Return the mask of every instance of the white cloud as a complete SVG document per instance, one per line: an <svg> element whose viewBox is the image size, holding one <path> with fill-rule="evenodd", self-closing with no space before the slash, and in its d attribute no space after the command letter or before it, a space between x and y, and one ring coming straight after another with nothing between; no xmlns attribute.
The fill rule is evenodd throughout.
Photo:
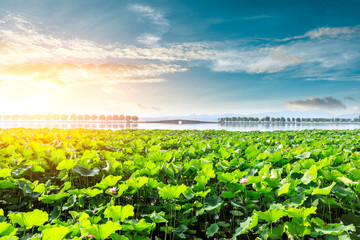
<svg viewBox="0 0 360 240"><path fill-rule="evenodd" d="M147 46L152 47L156 46L157 42L161 40L163 34L167 32L170 28L170 24L168 20L164 17L163 13L158 9L140 4L132 4L131 6L130 4L130 9L149 21L154 25L156 29L156 33L145 33L141 35L136 39L138 43L143 44Z"/></svg>
<svg viewBox="0 0 360 240"><path fill-rule="evenodd" d="M217 51L214 60L212 60L212 70L216 71L233 72L244 72L253 74L258 73L270 73L283 72L294 68L293 76L309 79L348 81L356 81L360 78L357 76L349 76L347 69L353 68L357 66L360 59L359 42L359 38L355 37L351 39L334 38L298 39L287 42L270 42L266 44L260 44L255 46L233 47L230 49L225 48L221 51ZM335 71L338 73L342 72L341 76L333 73Z"/></svg>
<svg viewBox="0 0 360 240"><path fill-rule="evenodd" d="M144 110L158 110L156 111L160 110L160 108L153 106L148 106L138 103L133 103L134 106L139 109Z"/></svg>
<svg viewBox="0 0 360 240"><path fill-rule="evenodd" d="M56 78L48 78L63 81L67 87L70 81L82 83L85 75L90 82L104 74L106 81L113 83L117 81L157 82L165 81L161 76L162 74L187 71L180 61L196 61L196 64L202 64L214 71L231 72L243 72L252 74L263 73L274 73L283 72L296 67L297 71L293 71L293 76L311 80L326 80L359 81L358 76L348 76L345 70L355 66L360 59L360 52L358 48L359 39L354 35L352 39L335 38L331 37L343 34L353 34L359 27L327 28L320 28L307 32L308 38L304 39L295 38L287 42L274 41L262 44L223 42L198 42L159 44L161 37L155 34L145 33L139 36L137 40L148 47L142 48L133 45L127 46L122 46L117 43L105 45L83 39L62 39L44 31L26 21L9 15L0 26L0 69L8 69L13 66L30 67L29 63L50 67L49 73L56 72ZM135 4L131 9L161 25L168 25L168 22L158 10L143 5ZM65 81L60 77L64 77L65 69L71 69L75 73ZM153 63L153 65L141 63L154 60L166 62L166 64ZM137 68L133 68L120 63L133 61ZM344 70L342 75L332 74L327 70L336 69L338 73ZM34 73L30 76L36 76L45 79L43 73ZM16 75L7 75L8 79L16 78ZM177 64L169 64L174 61ZM107 67L102 66L108 63ZM125 68L130 70L125 72Z"/></svg>
<svg viewBox="0 0 360 240"><path fill-rule="evenodd" d="M104 87L101 91L109 91L114 90L111 85L122 82L163 82L167 80L157 77L165 73L171 73L185 71L186 69L177 65L165 64L157 64L151 63L141 64L137 63L127 64L91 64L57 63L49 62L47 63L29 63L12 65L10 66L0 65L0 79L2 79L2 85L19 87L20 86L50 82L52 84L63 88L85 85L94 84L103 85Z"/></svg>
<svg viewBox="0 0 360 240"><path fill-rule="evenodd" d="M170 26L169 22L160 11L154 8L140 4L132 4L131 6L130 4L130 9L142 15L142 16L147 18L155 23L155 24L165 26Z"/></svg>
<svg viewBox="0 0 360 240"><path fill-rule="evenodd" d="M214 59L215 52L211 45L205 42L178 43L161 46L154 46L151 48L140 48L132 45L128 46L119 46L119 44L112 44L105 45L83 39L64 39L56 37L49 33L45 33L40 29L24 24L20 21L15 21L11 18L1 25L0 36L0 62L3 64L8 64L23 63L31 61L47 61L64 62L69 61L76 62L99 63L110 61L147 59L145 60L176 61L205 60ZM159 40L156 35L147 34L139 37L139 41L150 44Z"/></svg>
<svg viewBox="0 0 360 240"><path fill-rule="evenodd" d="M345 36L349 36L358 32L360 27L360 25L356 25L358 26L350 27L323 27L312 30L307 32L304 36L305 37L309 37L312 39L324 37L332 37Z"/></svg>
<svg viewBox="0 0 360 240"><path fill-rule="evenodd" d="M156 50L143 49L134 47L129 47L121 49L113 45L104 45L82 39L62 39L41 31L26 21L15 17L9 16L5 19L0 32L0 78L2 81L2 86L27 86L32 83L41 84L49 83L60 88L64 88L86 84L101 84L108 87L119 82L162 82L167 81L160 76L169 73L186 71L188 69L176 64L152 63L144 63L136 62L124 64L120 63L125 59L151 59L152 54L156 55ZM163 50L158 52L157 58L161 61L163 57L169 58L173 54L168 55L169 51L175 53L173 49L162 48ZM109 90L109 87L102 90ZM180 48L179 51L185 51Z"/></svg>
<svg viewBox="0 0 360 240"><path fill-rule="evenodd" d="M136 41L147 46L157 46L157 42L161 40L161 37L148 33L145 33L137 37Z"/></svg>
<svg viewBox="0 0 360 240"><path fill-rule="evenodd" d="M287 52L286 49L279 47L267 47L261 48L256 48L240 50L228 50L221 52L216 55L216 59L213 61L213 65L212 69L215 71L234 72L262 73L272 73L281 71L290 66L298 64L304 61L296 55L290 55L291 53Z"/></svg>

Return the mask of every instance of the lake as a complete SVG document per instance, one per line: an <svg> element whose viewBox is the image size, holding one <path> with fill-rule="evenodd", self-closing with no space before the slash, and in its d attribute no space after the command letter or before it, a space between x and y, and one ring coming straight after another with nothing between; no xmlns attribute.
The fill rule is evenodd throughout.
<svg viewBox="0 0 360 240"><path fill-rule="evenodd" d="M38 121L39 122L21 121L14 122L8 121L2 121L0 124L0 128L16 128L20 127L29 128L60 128L64 129L75 128L83 128L106 129L116 130L128 128L133 129L160 129L183 130L189 129L191 130L195 129L200 130L212 129L217 130L240 131L265 131L288 130L322 129L356 129L360 128L360 124L346 123L273 123L259 123L237 122L232 122L223 124L215 123L184 124L156 123L111 123L89 122L60 122Z"/></svg>

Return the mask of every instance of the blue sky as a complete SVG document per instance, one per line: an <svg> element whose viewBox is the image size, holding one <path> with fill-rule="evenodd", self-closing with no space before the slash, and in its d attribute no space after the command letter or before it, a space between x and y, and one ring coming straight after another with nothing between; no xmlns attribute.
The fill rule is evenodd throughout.
<svg viewBox="0 0 360 240"><path fill-rule="evenodd" d="M0 1L0 101L5 102L0 108L2 113L103 113L108 114L121 113L145 116L200 114L247 114L274 111L295 110L299 111L322 110L337 114L350 113L360 113L360 1L354 1L118 1L83 0L77 1L14 0Z"/></svg>

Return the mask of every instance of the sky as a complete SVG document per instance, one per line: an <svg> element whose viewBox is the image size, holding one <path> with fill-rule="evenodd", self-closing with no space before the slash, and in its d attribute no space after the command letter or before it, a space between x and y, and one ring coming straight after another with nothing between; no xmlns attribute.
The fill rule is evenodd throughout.
<svg viewBox="0 0 360 240"><path fill-rule="evenodd" d="M201 114L250 114L266 112L321 110L335 114L360 113L360 2L356 0L328 1L319 0L305 1L232 0L224 1L157 0L137 1L115 0L64 0L60 1L40 0L0 0L0 114L70 113L85 114L130 114L142 117Z"/></svg>

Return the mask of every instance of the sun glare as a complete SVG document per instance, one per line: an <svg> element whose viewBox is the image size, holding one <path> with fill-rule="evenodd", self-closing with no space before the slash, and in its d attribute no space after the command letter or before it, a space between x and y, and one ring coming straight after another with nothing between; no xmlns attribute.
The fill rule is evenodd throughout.
<svg viewBox="0 0 360 240"><path fill-rule="evenodd" d="M57 94L57 90L53 88L48 88L38 87L35 85L30 85L26 87L10 88L3 90L0 98L3 103L0 108L3 114L26 114L49 113L56 112L57 106L57 102L55 101L55 97Z"/></svg>

